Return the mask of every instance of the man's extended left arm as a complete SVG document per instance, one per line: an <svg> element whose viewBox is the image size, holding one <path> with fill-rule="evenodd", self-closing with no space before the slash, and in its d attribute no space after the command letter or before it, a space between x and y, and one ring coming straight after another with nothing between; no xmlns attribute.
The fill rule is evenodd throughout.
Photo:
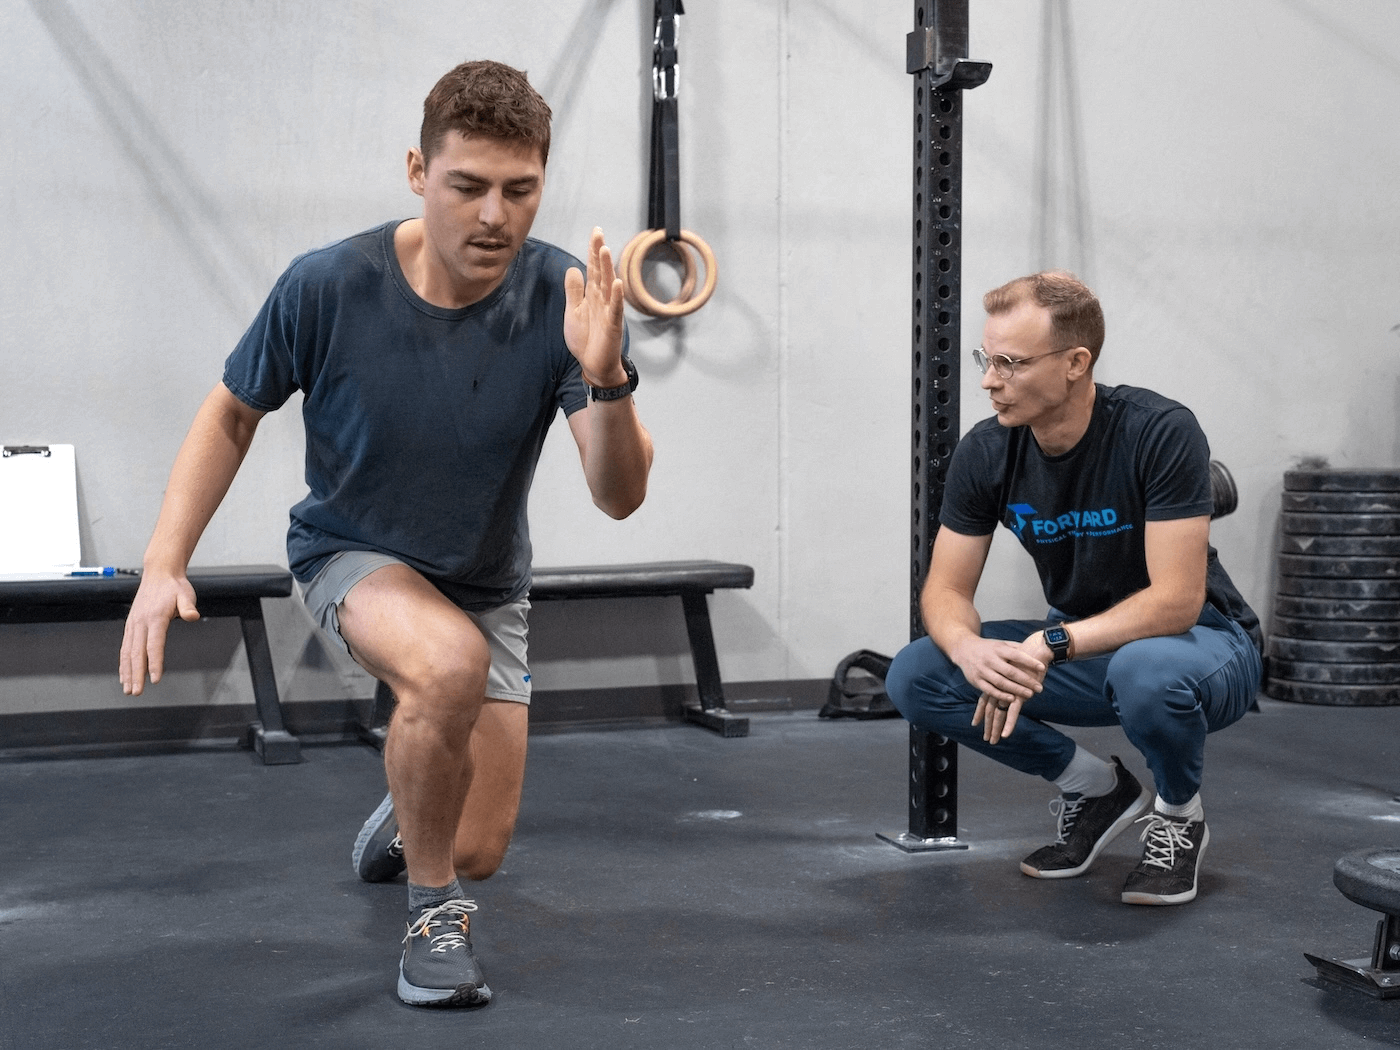
<svg viewBox="0 0 1400 1050"><path fill-rule="evenodd" d="M1196 624L1205 601L1210 518L1203 516L1145 523L1144 548L1150 585L1100 613L1066 625L1072 639L1071 656L1077 659L1115 650L1129 642L1145 638L1183 634ZM990 703L980 703L973 725L986 716L986 738L993 743L1012 732L1022 704L1017 701L1004 710ZM1039 631L1020 643L1025 650L1048 667L1053 655Z"/></svg>
<svg viewBox="0 0 1400 1050"><path fill-rule="evenodd" d="M578 446L587 482L595 504L613 518L624 519L643 502L654 451L650 437L637 415L633 399L629 396L607 401L595 401L569 417L569 425ZM564 330L566 345L580 364L585 384L604 389L624 386L629 380L622 364L624 294L601 230L595 228L590 239L586 275L571 267L565 275L566 303Z"/></svg>

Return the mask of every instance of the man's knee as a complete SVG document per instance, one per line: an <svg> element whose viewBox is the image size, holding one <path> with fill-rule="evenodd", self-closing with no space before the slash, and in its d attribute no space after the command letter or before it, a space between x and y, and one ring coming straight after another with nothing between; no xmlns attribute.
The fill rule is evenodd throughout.
<svg viewBox="0 0 1400 1050"><path fill-rule="evenodd" d="M459 877L464 877L473 881L480 881L488 878L498 870L506 854L510 839L508 835L501 839L487 843L476 844L466 849L458 849L454 854L454 866Z"/></svg>
<svg viewBox="0 0 1400 1050"><path fill-rule="evenodd" d="M475 622L438 592L425 578L402 564L379 569L353 586L338 609L339 629L353 657L372 674L389 684L398 699L400 711L407 712L426 703L446 702L454 707L462 700L482 701L491 661L489 645Z"/></svg>
<svg viewBox="0 0 1400 1050"><path fill-rule="evenodd" d="M935 711L944 707L952 696L951 690L957 681L961 681L961 673L926 636L906 645L894 658L886 678L886 691L892 703L908 721L914 724L926 724Z"/></svg>
<svg viewBox="0 0 1400 1050"><path fill-rule="evenodd" d="M412 650L402 653L391 673L397 682L392 686L400 704L400 708L444 702L455 706L466 700L477 708L484 701L491 662L489 648L479 632L474 629L454 637L424 640Z"/></svg>

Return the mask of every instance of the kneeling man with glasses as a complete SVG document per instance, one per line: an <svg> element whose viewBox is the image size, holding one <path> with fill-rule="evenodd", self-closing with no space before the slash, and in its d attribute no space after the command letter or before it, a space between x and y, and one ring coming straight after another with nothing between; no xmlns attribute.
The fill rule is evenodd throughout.
<svg viewBox="0 0 1400 1050"><path fill-rule="evenodd" d="M886 680L890 698L913 725L942 735L1015 769L1051 780L1061 791L1050 807L1057 820L1057 840L1027 856L1020 870L1034 878L1070 878L1085 873L1103 848L1137 819L1143 823L1143 859L1128 875L1121 897L1126 904L1176 905L1194 899L1208 834L1200 793L1206 735L1243 717L1259 686L1262 671L1259 620L1237 591L1208 541L1212 499L1207 441L1193 414L1182 405L1143 388L1096 385L1092 374L1105 336L1102 308L1091 290L1067 272L1047 272L1017 279L986 294L984 344L973 353L996 416L977 423L959 443L952 458L921 608L928 635L899 652ZM1049 608L1046 619L982 622L973 601L997 524L1010 529L1034 560ZM1115 756L1110 763L1079 746L1055 726L1101 726L1120 724L1151 770L1156 799Z"/></svg>

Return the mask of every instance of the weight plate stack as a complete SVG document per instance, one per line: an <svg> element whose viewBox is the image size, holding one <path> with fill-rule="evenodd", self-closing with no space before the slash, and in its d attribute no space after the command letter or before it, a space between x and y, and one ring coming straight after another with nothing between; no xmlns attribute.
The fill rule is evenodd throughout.
<svg viewBox="0 0 1400 1050"><path fill-rule="evenodd" d="M1269 675L1263 691L1272 698L1302 703L1347 706L1400 705L1400 470L1311 469L1285 472L1277 593L1269 642Z"/></svg>

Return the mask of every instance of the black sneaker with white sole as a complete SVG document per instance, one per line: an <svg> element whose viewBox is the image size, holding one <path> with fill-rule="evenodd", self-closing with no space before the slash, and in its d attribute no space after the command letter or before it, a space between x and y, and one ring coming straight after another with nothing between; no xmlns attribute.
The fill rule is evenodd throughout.
<svg viewBox="0 0 1400 1050"><path fill-rule="evenodd" d="M474 901L462 899L452 899L442 904L417 910L409 923L404 940L405 947L401 960L397 992L402 1001L411 1005L454 1007L485 1005L493 997L473 952L470 936L470 914L478 909Z"/></svg>
<svg viewBox="0 0 1400 1050"><path fill-rule="evenodd" d="M394 879L407 869L391 795L386 795L382 803L366 821L356 839L352 854L352 864L357 875L366 882L384 882Z"/></svg>
<svg viewBox="0 0 1400 1050"><path fill-rule="evenodd" d="M1191 821L1176 819L1155 811L1143 819L1147 823L1141 838L1145 845L1143 859L1127 877L1121 897L1123 903L1145 905L1173 905L1189 902L1197 896L1200 862L1209 840L1208 827L1204 821Z"/></svg>
<svg viewBox="0 0 1400 1050"><path fill-rule="evenodd" d="M1063 795L1051 802L1051 811L1057 816L1057 838L1055 843L1038 849L1021 862L1022 873L1035 878L1054 879L1075 877L1086 872L1102 849L1133 822L1150 805L1151 793L1113 756L1116 779L1115 788L1104 796L1069 798Z"/></svg>

